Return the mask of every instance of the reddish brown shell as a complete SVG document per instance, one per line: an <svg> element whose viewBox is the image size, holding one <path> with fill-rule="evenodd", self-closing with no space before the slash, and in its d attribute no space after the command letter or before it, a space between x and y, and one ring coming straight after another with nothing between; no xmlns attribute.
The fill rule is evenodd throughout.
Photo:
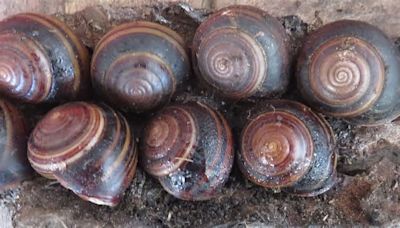
<svg viewBox="0 0 400 228"><path fill-rule="evenodd" d="M336 161L335 144L334 135L328 123L321 117L314 113L307 107L297 102L282 100L269 101L252 111L252 115L242 131L240 142L240 152L238 158L239 165L244 175L253 182L259 185L270 188L281 188L285 191L299 195L312 196L320 194L330 189L335 182L336 173L335 171Z"/></svg>
<svg viewBox="0 0 400 228"><path fill-rule="evenodd" d="M400 102L398 98L400 94L399 88L400 84L400 55L392 41L378 28L363 22L347 20L342 20L324 26L308 36L300 52L297 69L297 81L299 90L310 106L323 113L337 117L343 118L353 124L366 125L379 124L389 122L400 115Z"/></svg>
<svg viewBox="0 0 400 228"><path fill-rule="evenodd" d="M31 177L34 173L28 161L26 151L26 147L28 136L28 131L25 119L20 111L8 102L4 100L0 100L0 191L9 189L17 185L22 181Z"/></svg>
<svg viewBox="0 0 400 228"><path fill-rule="evenodd" d="M121 25L113 29L103 37L96 47L93 57L91 68L93 85L96 91L111 104L128 111L143 112L158 108L168 103L171 97L182 82L188 78L190 70L190 65L183 39L176 33L170 29L164 26L149 22L139 21Z"/></svg>
<svg viewBox="0 0 400 228"><path fill-rule="evenodd" d="M303 122L295 116L289 113L281 111L275 112L266 112L254 118L244 129L242 138L241 149L243 152L241 157L246 165L250 167L253 171L263 176L259 178L254 178L255 181L266 187L284 187L292 185L300 179L309 170L313 156L313 141L310 132Z"/></svg>
<svg viewBox="0 0 400 228"><path fill-rule="evenodd" d="M126 119L106 105L98 105L81 102L74 102L57 107L50 111L36 126L30 137L28 145L28 157L34 169L43 176L57 180L65 187L71 190L82 198L97 204L114 206L119 203L125 190L129 185L134 176L137 162L137 153L134 138Z"/></svg>
<svg viewBox="0 0 400 228"><path fill-rule="evenodd" d="M289 81L289 57L288 38L282 25L274 18L263 11L254 7L246 6L230 6L214 13L199 26L194 37L192 45L192 54L193 66L198 77L214 90L226 97L235 100L244 99L250 97L269 97L279 95L285 91Z"/></svg>
<svg viewBox="0 0 400 228"><path fill-rule="evenodd" d="M35 103L50 102L75 99L84 94L88 87L88 72L89 56L87 50L70 28L55 18L48 16L30 13L24 13L12 16L0 22L0 93L11 98L30 103Z"/></svg>
<svg viewBox="0 0 400 228"><path fill-rule="evenodd" d="M186 200L206 200L216 196L229 176L233 162L233 140L231 130L223 116L217 111L205 104L197 102L191 102L191 103L172 105L160 111L148 124L145 129L141 144L141 163L143 168L150 174L158 178L160 182L166 191L178 198Z"/></svg>

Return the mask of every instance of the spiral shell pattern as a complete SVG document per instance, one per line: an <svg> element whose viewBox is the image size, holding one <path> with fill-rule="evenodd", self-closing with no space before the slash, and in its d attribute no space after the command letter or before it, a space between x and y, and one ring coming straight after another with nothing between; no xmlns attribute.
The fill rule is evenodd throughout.
<svg viewBox="0 0 400 228"><path fill-rule="evenodd" d="M123 100L132 106L135 110L139 110L143 107L148 107L151 109L153 105L165 103L165 101L169 99L175 90L175 82L173 74L167 66L163 63L161 59L154 55L150 54L141 53L139 54L127 54L120 57L112 64L107 72L105 80L105 87L110 90L115 92L117 99Z"/></svg>
<svg viewBox="0 0 400 228"><path fill-rule="evenodd" d="M158 177L167 175L175 171L192 157L194 152L193 148L198 137L198 133L195 121L192 115L185 109L181 107L169 107L160 113L154 120L150 121L149 125L146 129L143 154L144 158L146 171L152 175Z"/></svg>
<svg viewBox="0 0 400 228"><path fill-rule="evenodd" d="M146 126L141 145L141 163L143 168L150 174L158 178L158 179L166 191L178 198L186 200L204 200L212 198L216 195L227 179L233 164L233 140L231 130L223 116L218 112L205 104L197 102L193 102L185 104L169 106L159 112Z"/></svg>
<svg viewBox="0 0 400 228"><path fill-rule="evenodd" d="M146 22L133 22L116 27L103 37L97 46L93 57L92 66L92 79L95 89L108 100L113 104L128 111L143 112L151 110L161 106L168 102L178 86L188 77L190 64L186 52L183 39L177 34L168 28L154 23Z"/></svg>
<svg viewBox="0 0 400 228"><path fill-rule="evenodd" d="M266 74L267 62L261 48L252 37L243 32L239 32L235 29L228 28L215 30L209 35L203 39L198 49L197 57L198 59L198 66L200 73L208 83L213 86L218 90L223 91L224 94L234 98L248 97L255 93L264 80Z"/></svg>
<svg viewBox="0 0 400 228"><path fill-rule="evenodd" d="M46 177L58 180L63 186L71 190L85 200L104 205L115 206L121 199L123 193L133 178L136 169L137 159L137 153L132 133L126 119L121 115L105 105L98 105L81 102L74 102L57 107L49 112L36 126L30 137L28 145L28 157L34 169L39 173Z"/></svg>
<svg viewBox="0 0 400 228"><path fill-rule="evenodd" d="M252 111L254 113L243 129L240 139L240 152L238 156L238 160L239 166L245 177L257 184L269 188L281 188L289 193L306 196L314 196L323 193L331 188L335 183L336 174L335 170L336 166L336 159L334 134L328 123L322 118L313 112L307 107L297 102L282 100L273 100L266 103Z"/></svg>
<svg viewBox="0 0 400 228"><path fill-rule="evenodd" d="M253 96L272 96L283 92L288 84L287 68L289 60L287 46L286 42L287 38L282 26L275 19L259 9L247 6L232 6L223 9L213 14L204 22L199 27L196 32L192 45L193 65L198 76L212 88L224 96L231 99L238 100Z"/></svg>
<svg viewBox="0 0 400 228"><path fill-rule="evenodd" d="M299 53L296 72L298 89L306 102L313 108L325 114L342 118L350 123L358 125L373 125L386 123L400 116L400 92L399 88L400 84L400 54L393 42L381 30L367 23L349 20L342 20L328 24L313 32L307 37Z"/></svg>
<svg viewBox="0 0 400 228"><path fill-rule="evenodd" d="M88 68L89 56L86 49L70 28L54 18L42 15L29 13L24 13L13 16L0 22L0 93L9 97L30 103L38 103L74 99L83 94L87 87L88 79Z"/></svg>
<svg viewBox="0 0 400 228"><path fill-rule="evenodd" d="M311 63L309 78L311 85L311 89L320 101L336 108L333 111L335 116L354 116L366 111L372 103L376 101L381 93L384 83L385 66L379 54L375 48L361 39L348 37L341 37L329 41L315 51ZM370 93L367 91L375 91Z"/></svg>
<svg viewBox="0 0 400 228"><path fill-rule="evenodd" d="M244 170L253 169L248 174L254 181L265 187L283 187L292 185L297 181L309 170L313 154L313 144L311 134L302 121L292 114L280 111L264 113L258 116L248 124L243 132L241 147Z"/></svg>
<svg viewBox="0 0 400 228"><path fill-rule="evenodd" d="M22 34L12 33L2 33L0 36L0 91L5 94L17 99L21 98L25 101L35 101L42 102L47 98L51 90L52 78L51 62L43 49L32 40Z"/></svg>
<svg viewBox="0 0 400 228"><path fill-rule="evenodd" d="M9 189L17 185L22 181L31 177L34 173L28 161L26 154L26 147L28 132L25 119L20 111L8 102L0 99L0 191Z"/></svg>

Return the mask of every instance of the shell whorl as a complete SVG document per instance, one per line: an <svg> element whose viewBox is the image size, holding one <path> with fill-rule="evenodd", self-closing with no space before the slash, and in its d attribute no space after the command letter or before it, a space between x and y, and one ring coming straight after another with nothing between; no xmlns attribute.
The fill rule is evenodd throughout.
<svg viewBox="0 0 400 228"><path fill-rule="evenodd" d="M224 28L222 29L217 29L210 33L207 37L202 40L197 53L198 68L200 73L209 84L225 94L236 99L253 95L259 88L263 82L266 74L267 63L266 58L260 46L251 36L246 33L233 28Z"/></svg>
<svg viewBox="0 0 400 228"><path fill-rule="evenodd" d="M245 177L255 183L264 187L278 189L282 188L283 191L298 195L307 196L313 196L324 193L334 185L336 180L336 155L334 134L329 124L323 118L301 103L285 100L270 100L250 110L252 114L243 129L240 139L240 152L238 155L238 164Z"/></svg>
<svg viewBox="0 0 400 228"><path fill-rule="evenodd" d="M358 38L348 37L341 37L327 41L315 51L312 57L309 78L311 85L311 89L318 99L330 106L333 107L332 114L339 116L351 117L364 112L378 99L384 86L385 68L383 61L378 52L372 45Z"/></svg>
<svg viewBox="0 0 400 228"><path fill-rule="evenodd" d="M65 187L71 190L81 197L94 203L115 206L121 199L123 192L128 186L134 175L136 169L137 157L136 148L132 133L126 119L121 115L105 105L98 105L82 102L75 102L59 106L50 111L36 126L30 137L28 145L28 158L35 170L43 176L57 180Z"/></svg>
<svg viewBox="0 0 400 228"><path fill-rule="evenodd" d="M176 33L170 29L161 25L149 22L138 21L118 26L105 35L96 47L94 54L91 68L92 70L92 81L95 88L98 89L99 93L113 104L124 109L137 112L143 112L155 109L166 104L170 99L178 86L188 77L190 64L186 52L183 39Z"/></svg>
<svg viewBox="0 0 400 228"><path fill-rule="evenodd" d="M341 20L324 25L307 36L299 53L296 72L298 90L308 105L319 112L336 117L342 118L351 124L360 125L375 125L389 122L400 116L400 92L399 88L400 84L400 54L392 40L376 27L364 22L351 20Z"/></svg>
<svg viewBox="0 0 400 228"><path fill-rule="evenodd" d="M233 140L231 130L223 116L217 111L205 104L198 102L191 102L184 104L178 104L169 106L159 112L149 123L145 129L144 136L141 145L141 163L143 168L149 173L157 178L167 192L179 198L186 200L205 200L214 197L228 178L233 162Z"/></svg>
<svg viewBox="0 0 400 228"><path fill-rule="evenodd" d="M244 128L243 135L241 139L241 156L246 169L253 169L249 173L251 178L265 187L283 187L292 185L301 178L309 170L314 153L313 143L310 131L301 120L294 115L280 111L275 112L264 113L254 119Z"/></svg>
<svg viewBox="0 0 400 228"><path fill-rule="evenodd" d="M146 170L152 175L157 176L165 176L175 171L191 158L194 152L193 148L195 145L198 135L198 131L195 120L189 111L181 107L169 107L164 110L152 121L146 129L144 137L144 158Z"/></svg>
<svg viewBox="0 0 400 228"><path fill-rule="evenodd" d="M138 111L144 107L151 109L157 105L165 103L171 96L174 93L176 84L173 74L169 68L169 67L164 64L161 59L154 55L146 53L138 53L134 54L127 54L120 57L114 62L112 64L107 72L104 80L105 88L112 91L117 95L118 99L123 100Z"/></svg>
<svg viewBox="0 0 400 228"><path fill-rule="evenodd" d="M43 48L34 41L22 34L12 33L2 33L0 36L0 91L5 94L17 99L21 99L27 102L31 101L42 102L49 96L52 84L52 75L51 62Z"/></svg>
<svg viewBox="0 0 400 228"><path fill-rule="evenodd" d="M30 13L24 13L12 16L0 22L0 53L2 57L0 60L0 92L9 97L29 103L57 102L61 100L71 100L86 93L88 78L88 72L89 56L87 50L71 29L66 26L63 22L59 21L55 18L43 15Z"/></svg>
<svg viewBox="0 0 400 228"><path fill-rule="evenodd" d="M254 7L246 6L231 6L222 9L214 13L197 28L192 45L192 57L194 69L198 77L214 90L223 96L230 99L235 100L245 99L249 97L271 97L281 94L285 90L289 80L288 74L289 62L289 49L287 44L288 38L281 24L274 18L263 11Z"/></svg>

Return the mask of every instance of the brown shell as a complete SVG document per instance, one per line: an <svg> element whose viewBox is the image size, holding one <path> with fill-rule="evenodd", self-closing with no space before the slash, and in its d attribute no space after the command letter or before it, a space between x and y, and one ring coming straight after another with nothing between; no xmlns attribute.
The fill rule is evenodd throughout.
<svg viewBox="0 0 400 228"><path fill-rule="evenodd" d="M118 26L105 35L96 47L93 57L91 68L93 85L96 91L111 104L128 111L143 112L155 109L169 102L170 99L180 84L189 77L190 65L183 39L176 33L170 29L164 26L149 22L139 21Z"/></svg>
<svg viewBox="0 0 400 228"><path fill-rule="evenodd" d="M30 103L55 102L80 98L88 89L88 72L89 56L87 50L70 28L55 18L48 16L30 13L24 13L12 16L0 22L0 93L10 98Z"/></svg>
<svg viewBox="0 0 400 228"><path fill-rule="evenodd" d="M335 170L336 164L335 141L334 135L328 123L321 117L311 111L308 107L296 102L284 100L274 100L262 104L260 108L256 108L250 113L253 113L248 122L243 129L240 140L240 152L238 158L239 165L244 175L253 182L264 187L271 188L282 188L283 190L294 194L306 196L314 196L322 193L330 189L335 182L336 173Z"/></svg>
<svg viewBox="0 0 400 228"><path fill-rule="evenodd" d="M308 36L300 52L297 69L297 81L299 90L309 105L319 111L329 115L343 118L353 124L366 125L379 124L389 122L400 115L400 102L398 98L400 94L399 88L400 84L400 55L392 41L381 31L375 27L363 22L347 20L342 20L324 26Z"/></svg>
<svg viewBox="0 0 400 228"><path fill-rule="evenodd" d="M250 97L270 97L282 94L285 91L289 81L289 57L288 38L282 25L274 18L263 11L254 7L246 6L230 6L214 13L199 26L194 37L192 45L192 52L193 66L198 77L210 87L225 97L235 100L244 99Z"/></svg>
<svg viewBox="0 0 400 228"><path fill-rule="evenodd" d="M66 103L53 109L37 124L31 135L28 144L28 157L34 169L43 176L57 180L65 187L69 189L82 198L97 204L114 206L119 203L125 190L129 185L135 174L137 161L137 153L134 138L126 119L106 105L98 105L82 102Z"/></svg>
<svg viewBox="0 0 400 228"><path fill-rule="evenodd" d="M142 166L147 172L158 179L166 191L178 198L186 200L206 200L216 196L228 178L233 164L233 140L231 130L225 119L220 113L204 103L196 102L189 102L191 103L172 105L167 107L159 112L148 124L145 129L141 144L141 153L140 157Z"/></svg>

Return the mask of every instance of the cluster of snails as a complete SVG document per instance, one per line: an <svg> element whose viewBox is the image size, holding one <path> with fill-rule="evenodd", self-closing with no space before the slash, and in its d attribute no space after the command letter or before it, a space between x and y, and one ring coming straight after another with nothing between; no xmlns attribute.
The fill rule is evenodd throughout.
<svg viewBox="0 0 400 228"><path fill-rule="evenodd" d="M51 110L39 121L30 134L24 117L12 104L4 100L0 100L0 138L3 148L0 152L0 189L6 189L32 176L34 170L43 176L55 180L85 200L104 205L116 206L134 177L138 161L143 169L158 180L166 191L178 198L186 200L205 200L216 196L228 178L236 156L238 166L246 178L258 185L302 196L316 196L329 190L336 183L336 159L335 136L328 122L310 108L330 116L342 118L352 124L367 125L387 123L400 116L400 56L395 46L383 32L367 23L345 20L328 24L308 35L299 53L295 75L299 92L310 107L294 101L271 99L284 94L289 83L291 62L288 36L279 21L262 10L248 6L230 6L211 14L197 29L191 47L191 58L182 36L166 27L155 23L141 21L128 23L115 27L100 40L93 53L90 70L88 52L71 29L56 19L44 15L24 14L15 15L0 22L0 93L8 99L33 104L61 104ZM215 92L228 101L241 102L253 97L261 101L242 116L249 114L242 123L239 136L235 137L226 119L213 105L198 101L169 103L185 81L189 80L192 70L200 84ZM130 114L143 113L152 116L143 129L137 146L132 124L115 108ZM84 101L92 88L108 104Z"/></svg>

